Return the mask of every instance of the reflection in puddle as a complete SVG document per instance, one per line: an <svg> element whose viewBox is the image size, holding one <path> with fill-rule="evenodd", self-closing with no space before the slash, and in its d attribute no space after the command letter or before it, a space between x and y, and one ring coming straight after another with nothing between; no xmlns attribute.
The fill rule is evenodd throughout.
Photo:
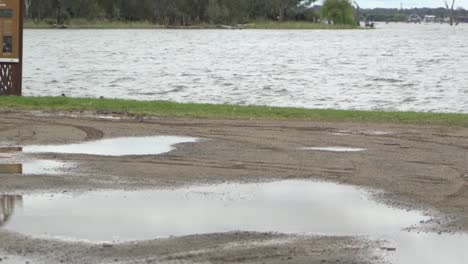
<svg viewBox="0 0 468 264"><path fill-rule="evenodd" d="M31 236L69 240L82 240L91 242L145 240L165 237L237 231L272 232L291 234L308 234L352 236L357 235L368 236L373 239L388 239L388 248L397 248L390 253L394 263L438 263L461 263L468 258L467 244L468 235L448 235L420 234L403 231L404 228L414 226L430 218L419 212L391 208L369 199L368 194L353 187L327 183L296 180L278 182L255 184L227 184L193 187L171 190L141 191L137 192L115 191L93 192L76 195L58 194L52 195L30 195L20 198L2 197L0 201L6 201L2 210L10 221L3 227L8 230ZM23 204L11 219L14 203Z"/></svg>
<svg viewBox="0 0 468 264"><path fill-rule="evenodd" d="M360 152L368 150L363 148L358 148L340 147L306 147L301 149L306 150L320 151L333 152Z"/></svg>
<svg viewBox="0 0 468 264"><path fill-rule="evenodd" d="M12 154L23 151L21 147L0 147L0 159L8 159L12 157Z"/></svg>
<svg viewBox="0 0 468 264"><path fill-rule="evenodd" d="M13 153L20 152L22 151L22 147L0 147L0 153Z"/></svg>
<svg viewBox="0 0 468 264"><path fill-rule="evenodd" d="M156 155L172 151L174 149L173 145L184 143L196 142L199 139L190 137L162 136L154 136L152 137L131 137L107 139L96 141L64 145L44 145L28 146L23 148L23 151L27 153L51 153L74 154L113 156L142 155Z"/></svg>
<svg viewBox="0 0 468 264"><path fill-rule="evenodd" d="M12 195L2 195L4 196L0 196L0 227L4 226L11 218L15 210L15 207L21 206L22 204L22 196Z"/></svg>
<svg viewBox="0 0 468 264"><path fill-rule="evenodd" d="M23 168L22 164L0 164L0 175L3 174L22 174L23 170Z"/></svg>
<svg viewBox="0 0 468 264"><path fill-rule="evenodd" d="M34 175L58 175L64 173L64 170L72 167L72 166L63 162L50 160L35 160L31 161L25 162L21 164L0 164L0 174L13 174Z"/></svg>
<svg viewBox="0 0 468 264"><path fill-rule="evenodd" d="M60 161L48 160L41 160L19 161L15 159L14 163L6 163L10 161L3 161L0 164L0 175L12 174L35 175L57 175L63 173L63 169L70 168L73 166ZM23 152L23 147L2 147L0 150L0 154L14 154L11 156L6 157L9 159L15 157L17 153ZM4 156L0 156L0 158L5 158Z"/></svg>
<svg viewBox="0 0 468 264"><path fill-rule="evenodd" d="M36 236L64 237L94 241L131 240L145 240L159 237L180 236L193 234L237 231L247 231L291 233L308 233L334 235L373 235L396 232L427 218L419 213L396 209L381 205L367 198L365 193L349 186L305 181L284 181L259 184L228 184L171 190L132 192L92 192L81 195L73 196L64 194L50 195L33 195L24 197L24 211L18 212L13 222L7 228L24 234Z"/></svg>

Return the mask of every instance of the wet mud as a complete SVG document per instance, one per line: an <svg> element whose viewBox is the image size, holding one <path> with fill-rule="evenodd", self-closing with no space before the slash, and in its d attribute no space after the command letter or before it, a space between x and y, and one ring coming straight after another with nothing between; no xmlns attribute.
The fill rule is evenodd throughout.
<svg viewBox="0 0 468 264"><path fill-rule="evenodd" d="M119 119L94 118L73 113L74 117L64 115L53 117L30 112L0 113L0 147L10 149L0 154L0 163L4 165L0 178L0 193L4 202L3 219L13 216L19 211L12 204L24 204L28 197L50 195L84 195L94 192L124 191L129 192L168 190L220 184L259 184L282 181L323 181L366 189L372 199L393 208L419 212L426 217L411 228L417 232L428 232L428 236L441 233L442 238L451 241L450 233L464 234L468 229L468 165L466 159L468 148L468 129L451 127L353 123L327 123L300 121L216 120L123 117ZM0 255L31 259L38 263L335 263L378 263L387 261L397 252L412 248L410 244L404 247L387 237L364 237L347 234L332 236L325 234L286 234L242 231L222 233L190 234L120 243L94 243L46 237L37 237L0 227ZM148 137L152 136L175 136L205 139L175 145L172 151L156 155L112 156L71 153L26 153L18 147L45 145L62 145L125 137ZM25 157L29 160L49 160L75 165L57 174L49 175L42 173L29 177L14 171ZM320 151L320 148L338 147L350 150L363 149L357 152ZM452 263L464 260L454 256ZM306 209L299 208L298 215ZM464 243L463 236L457 243Z"/></svg>

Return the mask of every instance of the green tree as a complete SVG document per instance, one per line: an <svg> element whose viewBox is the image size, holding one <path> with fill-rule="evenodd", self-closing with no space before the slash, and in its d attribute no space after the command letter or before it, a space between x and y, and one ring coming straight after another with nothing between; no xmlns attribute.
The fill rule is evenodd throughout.
<svg viewBox="0 0 468 264"><path fill-rule="evenodd" d="M58 19L61 23L68 18L81 18L92 20L147 21L159 24L170 25L190 25L198 23L212 23L223 24L246 23L260 19L279 20L298 19L308 19L312 21L316 20L309 5L317 0L24 0L28 4L29 18L36 20L45 20L55 24Z"/></svg>
<svg viewBox="0 0 468 264"><path fill-rule="evenodd" d="M356 24L354 16L354 10L352 4L349 0L326 0L321 8L322 18L325 19L334 24L345 24L354 25Z"/></svg>
<svg viewBox="0 0 468 264"><path fill-rule="evenodd" d="M223 4L216 0L209 0L208 5L206 9L206 15L212 24L213 23L218 24L225 23L228 19L229 14L229 10Z"/></svg>

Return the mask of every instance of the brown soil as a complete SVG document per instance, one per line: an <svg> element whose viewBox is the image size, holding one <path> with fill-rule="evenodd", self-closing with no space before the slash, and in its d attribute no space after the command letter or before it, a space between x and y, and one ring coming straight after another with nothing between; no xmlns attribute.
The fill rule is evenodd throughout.
<svg viewBox="0 0 468 264"><path fill-rule="evenodd" d="M166 118L124 118L120 120L106 120L83 116L71 117L33 112L0 112L0 145L7 146L64 143L123 136L170 135L192 136L207 139L196 143L182 144L174 151L160 156L102 157L79 155L40 154L35 157L72 161L80 165L69 173L74 175L25 177L6 175L0 175L0 194L25 194L36 192L84 191L98 189L152 189L197 184L216 183L228 181L247 182L288 179L318 179L360 186L385 192L376 194L376 198L386 203L411 209L422 209L433 214L433 220L421 227L443 232L468 231L468 129L452 127L354 123L331 123L300 121L221 120ZM311 237L242 233L202 235L116 245L93 245L32 239L0 230L0 256L17 255L46 263L334 263L374 263L381 260L373 256L379 243L344 237ZM349 153L318 152L300 150L304 146L334 146L366 148L365 152Z"/></svg>

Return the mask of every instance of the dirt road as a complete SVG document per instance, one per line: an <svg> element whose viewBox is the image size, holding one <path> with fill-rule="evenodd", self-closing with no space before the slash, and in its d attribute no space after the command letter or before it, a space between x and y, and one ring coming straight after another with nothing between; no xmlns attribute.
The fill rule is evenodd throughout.
<svg viewBox="0 0 468 264"><path fill-rule="evenodd" d="M80 115L72 117L34 112L2 112L0 116L0 143L2 147L36 144L59 144L126 136L178 135L202 138L199 142L178 145L176 150L166 154L155 156L110 157L57 154L33 154L36 158L74 161L79 166L67 175L23 177L9 174L0 175L0 194L24 194L42 192L78 192L101 189L151 189L224 182L255 182L286 179L316 179L348 184L383 191L375 196L379 201L403 208L426 210L434 216L432 220L421 227L441 232L468 231L468 128L385 124L347 123L323 123L304 121L212 120L201 119L141 118L106 119ZM84 243L34 239L0 229L0 258L16 255L39 263L375 263L381 260L374 251L379 248L378 243L350 237L313 237L270 234L236 233L201 235L115 245L93 245ZM300 148L331 146L363 148L367 151L346 153L315 151L306 151Z"/></svg>

